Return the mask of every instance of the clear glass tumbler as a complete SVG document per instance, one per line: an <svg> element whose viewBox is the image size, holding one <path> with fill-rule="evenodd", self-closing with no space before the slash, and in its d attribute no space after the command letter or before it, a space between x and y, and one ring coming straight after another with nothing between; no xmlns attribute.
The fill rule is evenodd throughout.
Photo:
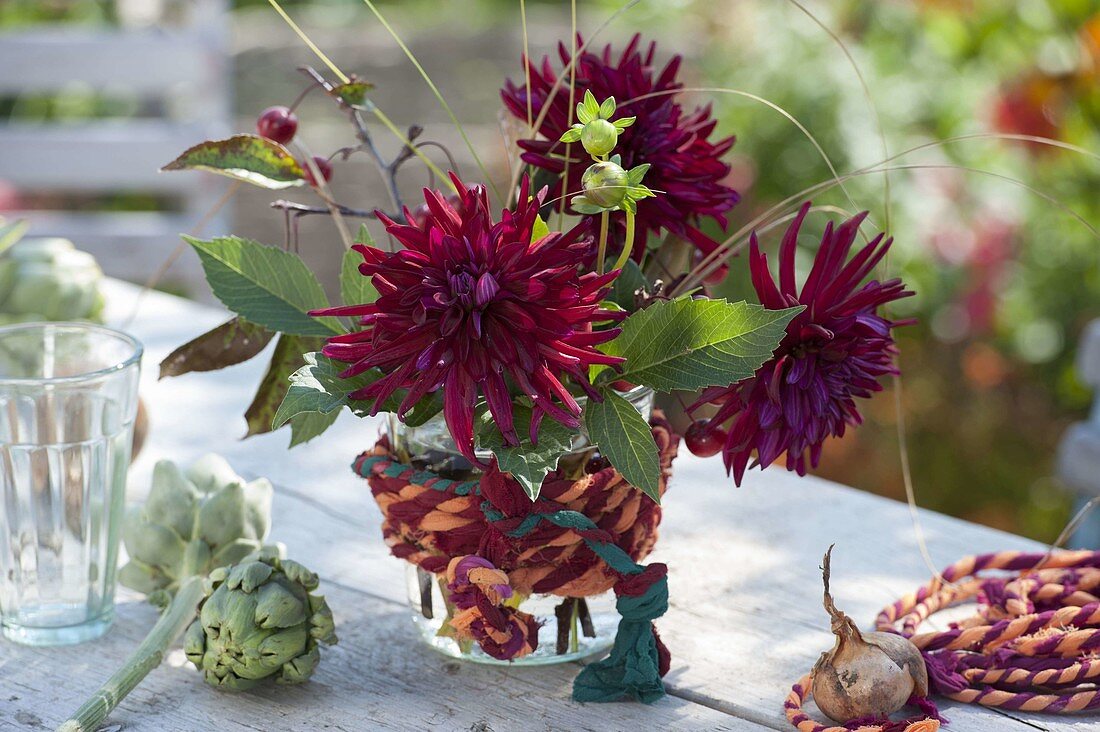
<svg viewBox="0 0 1100 732"><path fill-rule="evenodd" d="M127 472L130 460L142 349L141 344L128 335L99 326L73 323L35 323L0 328L0 557L0 615L4 637L30 645L54 645L80 642L101 636L113 621L116 569Z"/></svg>

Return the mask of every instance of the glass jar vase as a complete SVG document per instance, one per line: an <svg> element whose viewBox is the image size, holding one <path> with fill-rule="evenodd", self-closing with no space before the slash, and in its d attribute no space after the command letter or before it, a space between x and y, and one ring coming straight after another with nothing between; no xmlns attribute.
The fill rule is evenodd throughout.
<svg viewBox="0 0 1100 732"><path fill-rule="evenodd" d="M531 653L512 660L500 660L483 651L475 642L457 638L451 623L457 609L450 603L444 573L432 573L411 562L407 570L407 590L413 621L423 641L432 648L448 656L485 664L545 665L569 662L605 653L612 647L620 618L615 607L615 597L609 580L598 593L575 596L568 594L516 594L506 604L534 617L539 625L538 646ZM459 453L442 417L438 415L421 426L409 427L390 418L388 434L391 449L422 475L434 475L456 485L469 484L479 479L482 471ZM571 450L559 460L558 474L573 480L609 468L583 430L575 439ZM640 387L623 394L645 418L649 418L653 404L653 391ZM479 452L478 457L488 460L492 454ZM593 504L603 505L604 501L596 500Z"/></svg>

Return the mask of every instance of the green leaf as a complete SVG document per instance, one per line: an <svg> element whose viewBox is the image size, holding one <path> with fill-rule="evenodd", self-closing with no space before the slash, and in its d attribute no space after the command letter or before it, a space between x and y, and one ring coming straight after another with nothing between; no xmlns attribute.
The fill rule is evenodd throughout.
<svg viewBox="0 0 1100 732"><path fill-rule="evenodd" d="M365 223L361 223L356 236L354 239L354 243L370 246L374 246L374 241L369 229Z"/></svg>
<svg viewBox="0 0 1100 732"><path fill-rule="evenodd" d="M635 300L635 292L640 289L649 292L649 284L639 265L633 259L628 259L624 265L618 277L613 281L612 286L607 298L617 304L625 310L632 312L636 309Z"/></svg>
<svg viewBox="0 0 1100 732"><path fill-rule="evenodd" d="M186 170L195 169L213 172L269 189L281 189L303 184L304 172L291 153L282 145L257 135L241 134L222 140L211 140L200 143L186 150L177 158L163 167L162 171Z"/></svg>
<svg viewBox="0 0 1100 732"><path fill-rule="evenodd" d="M611 377L649 386L657 391L694 390L710 386L725 386L751 376L768 359L783 337L785 325L802 309L770 310L743 302L731 303L721 299L693 299L688 295L669 301L659 301L627 318L622 325L622 333L603 348L606 353L626 358L621 374ZM609 369L605 375L614 373Z"/></svg>
<svg viewBox="0 0 1100 732"><path fill-rule="evenodd" d="M342 407L348 405L348 395L380 378L381 374L377 369L372 369L349 379L338 376L347 366L314 352L304 354L302 366L288 376L289 380L288 388L271 421L271 429L277 429L300 414L314 412L325 414L336 412Z"/></svg>
<svg viewBox="0 0 1100 732"><path fill-rule="evenodd" d="M632 167L627 173L628 183L632 186L636 186L640 185L646 172L650 169L651 165L647 163Z"/></svg>
<svg viewBox="0 0 1100 732"><path fill-rule="evenodd" d="M584 127L579 125L574 125L574 126L566 130L559 139L562 143L574 143L580 141Z"/></svg>
<svg viewBox="0 0 1100 732"><path fill-rule="evenodd" d="M340 278L340 286L342 302L346 305L367 304L372 303L377 299L378 294L370 279L359 271L359 266L363 261L363 257L359 252L352 250L345 250L343 257Z"/></svg>
<svg viewBox="0 0 1100 732"><path fill-rule="evenodd" d="M374 88L374 84L369 82L353 78L351 81L335 86L330 90L330 94L351 106L361 107L366 104L367 93Z"/></svg>
<svg viewBox="0 0 1100 732"><path fill-rule="evenodd" d="M273 425L273 419L290 386L290 378L305 362L304 353L320 348L323 343L322 339L313 337L301 337L283 334L278 338L271 361L252 402L246 411L245 416L248 427L246 437L269 432L281 425Z"/></svg>
<svg viewBox="0 0 1100 732"><path fill-rule="evenodd" d="M660 478L659 454L649 426L637 409L626 399L610 389L602 389L603 402L598 402L589 398L585 408L584 417L590 439L599 446L600 453L620 472L627 481L644 492L656 502L660 502L659 488Z"/></svg>
<svg viewBox="0 0 1100 732"><path fill-rule="evenodd" d="M443 408L443 390L440 389L427 395L414 405L406 414L402 422L409 427L419 427L441 412ZM405 391L401 389L399 397L404 398ZM357 402L352 400L351 405L354 410ZM395 399L398 405L401 399Z"/></svg>
<svg viewBox="0 0 1100 732"><path fill-rule="evenodd" d="M201 335L177 348L160 363L159 378L171 377L193 372L202 372L216 370L246 361L260 353L276 334L272 331L237 317Z"/></svg>
<svg viewBox="0 0 1100 732"><path fill-rule="evenodd" d="M221 237L210 240L202 240L184 236L199 255L208 281L215 295L231 310L247 320L275 331L302 336L328 336L345 332L335 318L313 318L308 311L328 307L329 303L319 282L302 260L294 254L239 237Z"/></svg>
<svg viewBox="0 0 1100 732"><path fill-rule="evenodd" d="M533 243L539 241L550 233L550 231L548 226L541 216L537 216L532 231L531 242Z"/></svg>
<svg viewBox="0 0 1100 732"><path fill-rule="evenodd" d="M533 501L538 497L543 481L548 473L554 470L560 457L572 448L573 440L577 433L548 418L544 418L539 425L537 446L532 444L529 437L531 414L531 408L517 405L513 407L515 429L522 442L517 446L505 446L503 436L489 414L484 415L478 431L478 441L481 448L491 450L496 457L500 469L511 474Z"/></svg>
<svg viewBox="0 0 1100 732"><path fill-rule="evenodd" d="M291 431L291 438L289 446L292 448L300 444L304 444L325 432L336 420L339 416L339 410L326 414L315 412L308 412L297 415L290 421Z"/></svg>
<svg viewBox="0 0 1100 732"><path fill-rule="evenodd" d="M609 120L614 114L617 107L615 98L612 96L604 100L600 105L598 111L598 116L605 120Z"/></svg>
<svg viewBox="0 0 1100 732"><path fill-rule="evenodd" d="M636 120L636 116L631 116L616 120L612 123L617 129L622 130L633 125Z"/></svg>
<svg viewBox="0 0 1100 732"><path fill-rule="evenodd" d="M577 103L576 108L576 117L581 124L586 124L597 118L600 110L600 106L590 89L585 91L582 102Z"/></svg>
<svg viewBox="0 0 1100 732"><path fill-rule="evenodd" d="M577 213L583 215L593 215L601 213L606 210L590 202L583 195L579 195L572 198L570 202L571 208Z"/></svg>

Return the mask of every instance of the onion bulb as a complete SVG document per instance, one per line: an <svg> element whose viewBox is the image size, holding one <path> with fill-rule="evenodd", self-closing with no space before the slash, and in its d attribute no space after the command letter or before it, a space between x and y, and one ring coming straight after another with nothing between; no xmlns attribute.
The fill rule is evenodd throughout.
<svg viewBox="0 0 1100 732"><path fill-rule="evenodd" d="M819 709L832 720L843 723L862 717L885 717L901 709L912 695L924 696L928 694L927 670L920 652L908 639L896 634L881 632L861 633L851 618L836 608L829 590L831 546L823 559L824 607L831 617L831 629L836 638L835 646L819 658L812 672L812 695Z"/></svg>

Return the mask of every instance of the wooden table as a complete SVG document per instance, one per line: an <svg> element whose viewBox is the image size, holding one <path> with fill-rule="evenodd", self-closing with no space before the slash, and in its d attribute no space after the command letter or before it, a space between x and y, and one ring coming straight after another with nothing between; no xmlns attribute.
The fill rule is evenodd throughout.
<svg viewBox="0 0 1100 732"><path fill-rule="evenodd" d="M173 347L226 319L226 313L155 292L145 298L131 330L147 345L142 390L151 412L151 437L131 473L132 498L146 491L154 462L164 457L185 463L213 450L222 454L243 474L268 476L276 485L273 539L286 543L291 556L319 572L337 621L340 645L327 650L312 683L229 696L206 686L178 649L121 704L106 729L157 732L224 730L344 730L496 730L788 730L781 706L790 687L832 642L822 605L819 563L826 546L835 541L833 587L839 606L867 626L880 608L927 579L906 505L814 478L801 478L777 469L751 473L739 490L724 474L719 460L699 460L682 450L667 499L661 541L653 557L670 565L671 609L658 625L673 655L667 698L656 704L573 704L568 695L578 666L514 669L457 663L419 644L405 604L405 563L389 556L379 534L380 517L364 482L349 471L352 458L375 441L380 423L344 414L333 429L317 442L288 452L286 431L242 441L244 411L264 364L262 359L224 371L156 381L157 364ZM135 594L120 589L117 624L102 641L75 647L36 649L0 642L0 730L50 730L107 676L152 626L157 613ZM920 515L936 565L945 566L966 554L1005 549L1039 550L1035 542L923 510ZM1097 717L1056 718L944 704L951 730L1099 730ZM133 307L137 288L112 282L109 289L110 320L121 323Z"/></svg>

